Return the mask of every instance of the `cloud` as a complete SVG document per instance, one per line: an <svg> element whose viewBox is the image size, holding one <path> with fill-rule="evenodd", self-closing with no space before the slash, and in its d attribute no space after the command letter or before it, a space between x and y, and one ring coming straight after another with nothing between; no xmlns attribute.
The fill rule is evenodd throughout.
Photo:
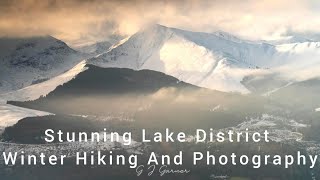
<svg viewBox="0 0 320 180"><path fill-rule="evenodd" d="M292 31L301 33L306 31L315 33L320 31L320 2L316 0L225 0L165 0L161 1L135 0L112 0L108 1L98 0L2 0L0 3L0 36L29 36L49 34L66 41L71 44L79 44L86 42L103 40L114 34L128 35L133 33L143 26L150 23L157 23L169 26L195 31L201 31L210 32L218 30L223 30L238 35L253 39L269 38L282 31L288 29Z"/></svg>

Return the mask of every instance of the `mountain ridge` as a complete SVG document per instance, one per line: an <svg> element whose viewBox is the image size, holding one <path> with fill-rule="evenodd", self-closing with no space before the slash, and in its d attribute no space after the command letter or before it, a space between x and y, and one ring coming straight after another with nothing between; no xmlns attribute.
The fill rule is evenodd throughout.
<svg viewBox="0 0 320 180"><path fill-rule="evenodd" d="M297 81L294 75L305 73L306 69L300 67L314 68L320 66L320 62L314 58L320 53L320 42L309 42L274 45L265 42L245 40L223 31L217 31L212 33L188 31L156 24L147 27L109 47L104 47L104 43L97 44L100 55L86 59L86 64L91 64L102 67L113 67L135 69L135 70L148 69L165 73L188 83L203 87L226 92L232 92L249 93L253 91L242 83L245 77L253 77L257 75L266 73L270 74L274 73L278 74L282 74L288 78L285 82L292 82ZM34 47L36 43L22 43L23 47L33 50L37 53L44 54L46 59L55 60L55 53L46 55L47 49L59 50L66 51L66 54L58 55L57 58L63 65L62 59L68 60L68 56L76 54L78 59L72 62L56 72L57 66L50 67L50 61L43 61L46 63L42 64L42 58L33 58L37 63L29 62L29 55L24 59L19 57L25 56L24 53L13 53L15 56L1 62L12 61L14 68L0 69L4 77L16 71L22 69L23 73L16 78L18 82L13 82L14 85L0 79L0 92L6 92L23 88L32 84L36 84L54 77L58 76L74 67L80 61L78 52L68 47L65 43L50 36L44 36L45 41L54 41L53 45L49 43L50 46ZM40 38L36 37L30 39L34 41ZM25 82L26 77L33 80ZM308 58L312 58L310 61L302 61ZM38 67L39 71L32 72ZM29 68L29 64L36 68Z"/></svg>
<svg viewBox="0 0 320 180"><path fill-rule="evenodd" d="M103 67L121 67L135 69L149 69L162 72L175 77L186 82L202 87L219 90L219 91L249 93L250 91L240 83L245 76L270 70L275 71L285 66L303 62L303 59L315 54L320 53L320 46L315 42L309 42L293 44L274 45L259 41L255 41L243 40L225 32L219 31L213 33L195 32L172 28L155 24L147 27L139 31L108 51L96 57L88 59L87 63ZM320 66L320 62L316 61L316 65ZM288 75L292 75L291 71Z"/></svg>

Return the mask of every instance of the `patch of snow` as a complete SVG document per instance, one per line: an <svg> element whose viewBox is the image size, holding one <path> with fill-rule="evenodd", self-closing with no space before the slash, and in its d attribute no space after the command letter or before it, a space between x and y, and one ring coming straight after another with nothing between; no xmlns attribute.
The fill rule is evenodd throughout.
<svg viewBox="0 0 320 180"><path fill-rule="evenodd" d="M221 105L218 105L213 108L208 111L212 112L217 111L219 108L220 110Z"/></svg>
<svg viewBox="0 0 320 180"><path fill-rule="evenodd" d="M275 116L267 114L263 114L260 118L251 118L251 120L243 122L237 126L231 128L237 131L244 131L247 129L254 132L255 131L263 131L267 130L270 134L269 136L272 141L281 142L281 141L292 140L301 141L303 137L303 134L298 132L297 129L302 128L307 128L308 126L307 124L303 124L296 121L292 119L289 119L282 117Z"/></svg>
<svg viewBox="0 0 320 180"><path fill-rule="evenodd" d="M320 108L316 108L315 110L316 112L320 112Z"/></svg>
<svg viewBox="0 0 320 180"><path fill-rule="evenodd" d="M11 105L5 104L0 104L0 128L3 128L14 125L15 124L20 120L26 117L30 117L41 116L50 115L50 113L45 112L41 111L33 110L19 107Z"/></svg>
<svg viewBox="0 0 320 180"><path fill-rule="evenodd" d="M308 125L306 124L299 123L294 120L290 120L289 123L290 126L298 128L301 127L306 128L304 127L308 127Z"/></svg>

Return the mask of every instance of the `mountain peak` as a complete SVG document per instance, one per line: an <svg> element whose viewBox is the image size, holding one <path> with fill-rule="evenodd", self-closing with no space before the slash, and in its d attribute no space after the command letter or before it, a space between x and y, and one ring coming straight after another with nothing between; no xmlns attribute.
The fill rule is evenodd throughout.
<svg viewBox="0 0 320 180"><path fill-rule="evenodd" d="M188 39L194 39L193 36L215 36L218 38L223 39L227 41L231 41L236 43L249 42L251 42L242 39L230 33L220 30L216 31L212 33L198 32L181 29L174 28L165 26L160 24L149 24L136 33L136 34L141 35L146 35L150 36L151 35L156 36L154 35L159 34L162 36L169 33L172 34L172 33L180 36L187 37L192 37Z"/></svg>
<svg viewBox="0 0 320 180"><path fill-rule="evenodd" d="M132 36L138 35L139 37L140 35L147 36L153 36L158 34L162 34L168 31L170 28L167 27L159 24L150 24L142 28L136 33Z"/></svg>

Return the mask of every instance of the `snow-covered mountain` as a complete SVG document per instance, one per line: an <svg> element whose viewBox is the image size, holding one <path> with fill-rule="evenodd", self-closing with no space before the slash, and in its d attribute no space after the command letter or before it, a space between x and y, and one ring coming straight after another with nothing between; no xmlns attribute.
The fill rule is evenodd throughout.
<svg viewBox="0 0 320 180"><path fill-rule="evenodd" d="M175 77L183 81L203 87L224 91L234 91L246 93L250 92L240 83L245 76L270 69L275 70L287 65L296 64L297 61L301 62L305 62L305 58L309 57L320 52L318 42L313 42L297 43L281 45L273 45L259 41L255 42L240 39L230 34L220 31L213 33L192 32L158 25L152 25L140 31L116 45L111 47L109 51L102 54L97 57L90 59L86 62L103 67L122 67L136 69L149 69L159 71Z"/></svg>
<svg viewBox="0 0 320 180"><path fill-rule="evenodd" d="M70 48L63 42L50 36L46 36L42 37L22 38L0 38L0 93L7 92L18 89L47 80L68 70L74 66L87 56L82 53L80 53Z"/></svg>
<svg viewBox="0 0 320 180"><path fill-rule="evenodd" d="M87 45L76 48L76 50L77 50L84 53L89 54L93 56L100 54L109 50L109 49L113 44L111 42L107 41L101 41L103 42L99 42L89 45Z"/></svg>
<svg viewBox="0 0 320 180"><path fill-rule="evenodd" d="M157 25L151 25L114 45L107 42L97 43L91 46L83 47L82 51L97 56L86 61L87 63L105 67L115 67L128 68L137 70L148 69L162 72L175 77L183 81L199 86L222 91L231 91L247 93L260 89L259 93L263 94L283 86L296 80L303 80L319 76L320 72L315 70L320 67L320 62L317 58L320 52L320 42L304 42L274 45L259 41L244 40L225 32L219 31L212 33L193 32ZM18 39L0 39L0 66L0 93L21 89L12 93L5 94L15 98L23 96L23 99L34 98L48 93L60 84L68 81L82 70L85 64L77 65L80 61L83 54L71 49L63 42L49 36L45 37ZM244 78L249 76L253 79L266 79L263 81L269 81L268 88L247 88L254 85L248 83L244 84ZM278 82L268 80L269 77L285 78ZM60 75L57 80L49 81L43 84L39 83ZM72 68L80 71L71 71L72 77L68 73L61 75ZM46 90L40 93L36 92L39 87ZM25 87L34 84L30 87Z"/></svg>
<svg viewBox="0 0 320 180"><path fill-rule="evenodd" d="M123 42L113 47L110 51L87 61L90 63L104 67L123 67L135 69L150 69L166 73L186 82L205 87L225 91L234 91L249 92L239 83L244 75L238 75L247 73L242 69L254 69L259 66L269 67L272 63L268 61L275 51L274 46L267 44L255 44L237 38L226 33L220 32L211 34L196 32L192 32L166 27L159 25L153 25L135 34ZM267 55L258 60L254 59L261 54Z"/></svg>

